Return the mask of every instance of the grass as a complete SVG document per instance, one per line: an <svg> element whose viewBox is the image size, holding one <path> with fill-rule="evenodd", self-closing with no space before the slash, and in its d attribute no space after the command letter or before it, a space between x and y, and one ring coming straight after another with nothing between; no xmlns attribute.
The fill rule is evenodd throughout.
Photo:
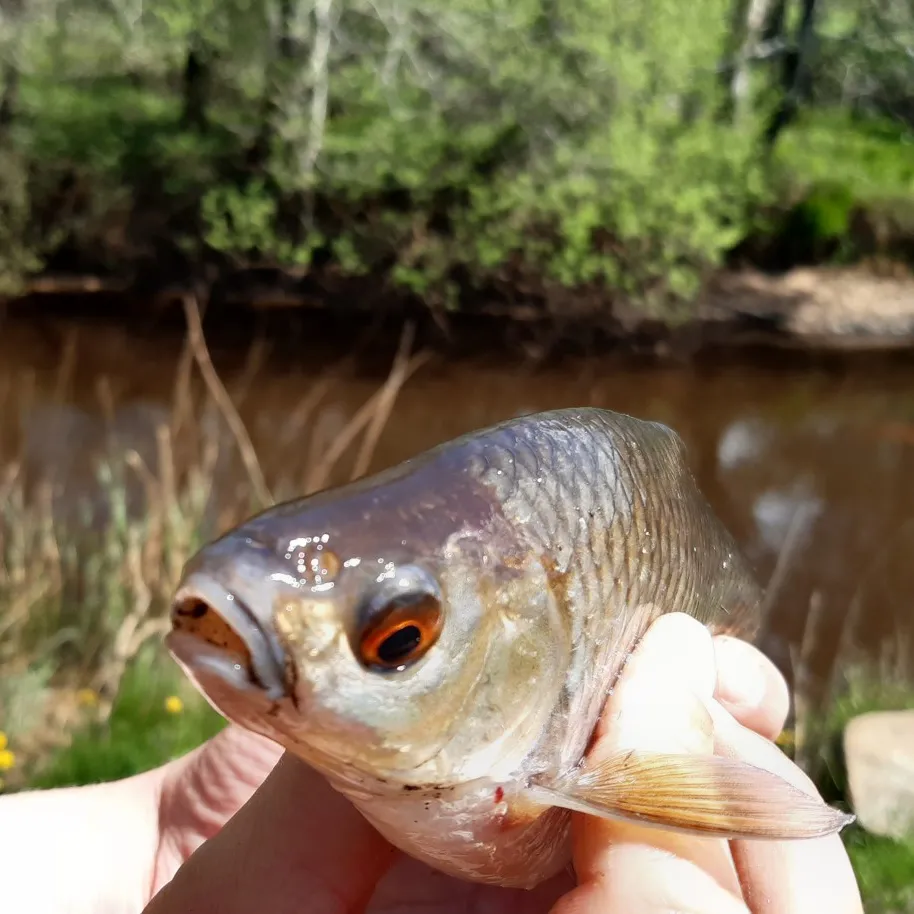
<svg viewBox="0 0 914 914"><path fill-rule="evenodd" d="M775 148L772 174L779 217L765 229L803 261L851 263L873 255L891 255L903 261L910 260L910 240L914 235L914 132L902 123L885 118L856 117L845 111L810 110L782 134Z"/></svg>
<svg viewBox="0 0 914 914"><path fill-rule="evenodd" d="M9 469L0 501L0 706L5 710L0 725L9 736L26 746L26 755L41 754L80 714L77 694L94 694L95 714L104 721L121 695L123 675L144 647L166 631L168 603L184 563L207 536L241 512L241 504L217 513L212 500L217 448L205 445L185 472L178 473L170 428L159 428L158 468L153 474L131 450L110 453L98 464L98 500L93 509L84 504L76 519L63 517L50 486L29 486L15 465Z"/></svg>
<svg viewBox="0 0 914 914"><path fill-rule="evenodd" d="M914 914L914 839L907 841L897 841L868 834L861 828L852 825L845 835L845 841L864 899L866 914Z"/></svg>
<svg viewBox="0 0 914 914"><path fill-rule="evenodd" d="M914 133L901 122L883 118L857 118L846 111L807 111L796 125L784 131L776 148L776 165L796 184L801 186L829 182L851 188L858 204L874 206L904 201L910 206L914 200Z"/></svg>
<svg viewBox="0 0 914 914"><path fill-rule="evenodd" d="M91 720L76 728L67 746L35 762L27 783L30 788L47 788L95 783L124 778L158 766L187 753L222 729L224 721L189 683L159 645L149 644L130 664L122 680L110 713L104 721ZM86 703L93 707L89 692Z"/></svg>
<svg viewBox="0 0 914 914"><path fill-rule="evenodd" d="M874 711L914 709L914 682L880 665L861 665L851 667L842 677L842 685L829 699L819 714L807 724L807 743L801 765L813 779L824 796L831 802L849 806L847 781L842 750L842 736L845 726L853 717ZM914 839L896 840L871 834L856 824L842 834L861 888L867 914L914 914Z"/></svg>
<svg viewBox="0 0 914 914"><path fill-rule="evenodd" d="M795 686L795 727L782 744L785 750L810 777L828 802L846 809L852 808L843 749L843 733L848 722L859 715L881 711L914 710L914 677L910 668L911 646L907 633L897 632L895 638L885 642L879 656L862 657L855 647L856 610L852 610L845 619L830 678L814 699L808 657L815 643L822 617L818 607L811 605L801 643L793 658ZM914 914L914 837L900 840L873 835L856 823L841 833L862 892L866 914Z"/></svg>

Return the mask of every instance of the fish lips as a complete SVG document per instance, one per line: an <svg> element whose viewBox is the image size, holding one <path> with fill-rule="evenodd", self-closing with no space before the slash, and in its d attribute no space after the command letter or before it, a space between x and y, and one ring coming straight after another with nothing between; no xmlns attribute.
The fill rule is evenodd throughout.
<svg viewBox="0 0 914 914"><path fill-rule="evenodd" d="M205 572L197 571L188 576L175 595L172 614L173 628L166 637L166 646L181 666L195 678L215 676L239 691L255 689L273 702L290 695L290 686L285 675L285 650L272 624L271 611L263 609L263 599L255 600L241 587L226 588L217 578ZM243 652L214 644L199 634L182 630L181 617L188 612L184 607L205 607L205 611L214 613L243 645Z"/></svg>

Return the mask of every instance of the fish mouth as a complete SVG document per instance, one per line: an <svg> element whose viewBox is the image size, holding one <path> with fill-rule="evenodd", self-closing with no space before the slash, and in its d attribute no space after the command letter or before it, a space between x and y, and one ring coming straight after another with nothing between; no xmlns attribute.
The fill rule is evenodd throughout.
<svg viewBox="0 0 914 914"><path fill-rule="evenodd" d="M166 637L166 645L180 665L197 678L202 674L214 675L231 686L242 691L255 690L275 702L291 693L285 675L285 653L279 639L271 630L270 620L262 618L253 605L237 593L230 591L209 575L198 573L190 576L179 589L173 600L171 615L172 628Z"/></svg>

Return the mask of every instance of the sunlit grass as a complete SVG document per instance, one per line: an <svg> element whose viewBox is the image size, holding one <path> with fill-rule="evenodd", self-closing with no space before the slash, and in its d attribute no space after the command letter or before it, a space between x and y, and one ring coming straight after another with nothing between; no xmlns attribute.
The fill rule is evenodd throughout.
<svg viewBox="0 0 914 914"><path fill-rule="evenodd" d="M844 728L853 717L870 712L914 709L914 683L892 675L878 674L878 668L854 667L846 674L844 688L826 706L817 726L813 725L810 736L816 747L803 766L827 799L849 806L849 796L842 742ZM868 833L857 824L842 834L862 891L867 914L914 914L914 836L907 840L897 840Z"/></svg>
<svg viewBox="0 0 914 914"><path fill-rule="evenodd" d="M899 121L855 118L846 112L811 111L806 113L780 137L776 149L776 161L783 172L793 183L803 186L825 182L850 188L855 201L864 204L876 204L903 201L914 207L914 132Z"/></svg>
<svg viewBox="0 0 914 914"><path fill-rule="evenodd" d="M857 827L851 827L845 836L845 842L864 898L866 914L914 914L914 839L906 841L897 841L872 835Z"/></svg>
<svg viewBox="0 0 914 914"><path fill-rule="evenodd" d="M90 784L123 778L151 769L187 753L218 732L225 722L189 684L158 643L147 647L130 665L123 678L109 717L103 722L88 722L74 731L70 744L36 763L28 781L28 787L41 788Z"/></svg>
<svg viewBox="0 0 914 914"><path fill-rule="evenodd" d="M795 695L797 710L796 729L779 742L783 749L806 772L829 803L852 810L844 751L844 730L852 718L871 712L914 709L914 680L909 662L909 645L905 632L898 632L895 639L885 642L881 654L862 657L850 637L854 623L853 612L847 619L830 681L821 698L813 703L805 691L810 678L802 648L813 645L816 637L817 614L810 611L801 649L796 657L795 672L800 684ZM914 914L914 839L900 840L873 835L856 823L841 833L859 882L867 914Z"/></svg>
<svg viewBox="0 0 914 914"><path fill-rule="evenodd" d="M855 117L845 111L806 111L780 137L776 146L771 174L779 216L764 230L780 239L797 256L815 261L821 258L849 263L869 254L885 254L894 249L896 258L907 259L902 243L914 233L914 132L903 124L886 119Z"/></svg>

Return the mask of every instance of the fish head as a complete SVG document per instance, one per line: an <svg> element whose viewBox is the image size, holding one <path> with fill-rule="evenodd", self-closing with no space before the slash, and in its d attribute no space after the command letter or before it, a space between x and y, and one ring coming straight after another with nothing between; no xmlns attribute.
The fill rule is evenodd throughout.
<svg viewBox="0 0 914 914"><path fill-rule="evenodd" d="M411 786L459 782L517 764L541 729L561 682L561 641L551 629L550 594L541 564L523 555L509 533L499 527L497 512L485 499L464 499L459 507L451 504L451 492L411 497L391 485L308 498L270 509L203 548L187 566L174 601L168 647L190 678L224 717L272 738L335 780L365 780Z"/></svg>

